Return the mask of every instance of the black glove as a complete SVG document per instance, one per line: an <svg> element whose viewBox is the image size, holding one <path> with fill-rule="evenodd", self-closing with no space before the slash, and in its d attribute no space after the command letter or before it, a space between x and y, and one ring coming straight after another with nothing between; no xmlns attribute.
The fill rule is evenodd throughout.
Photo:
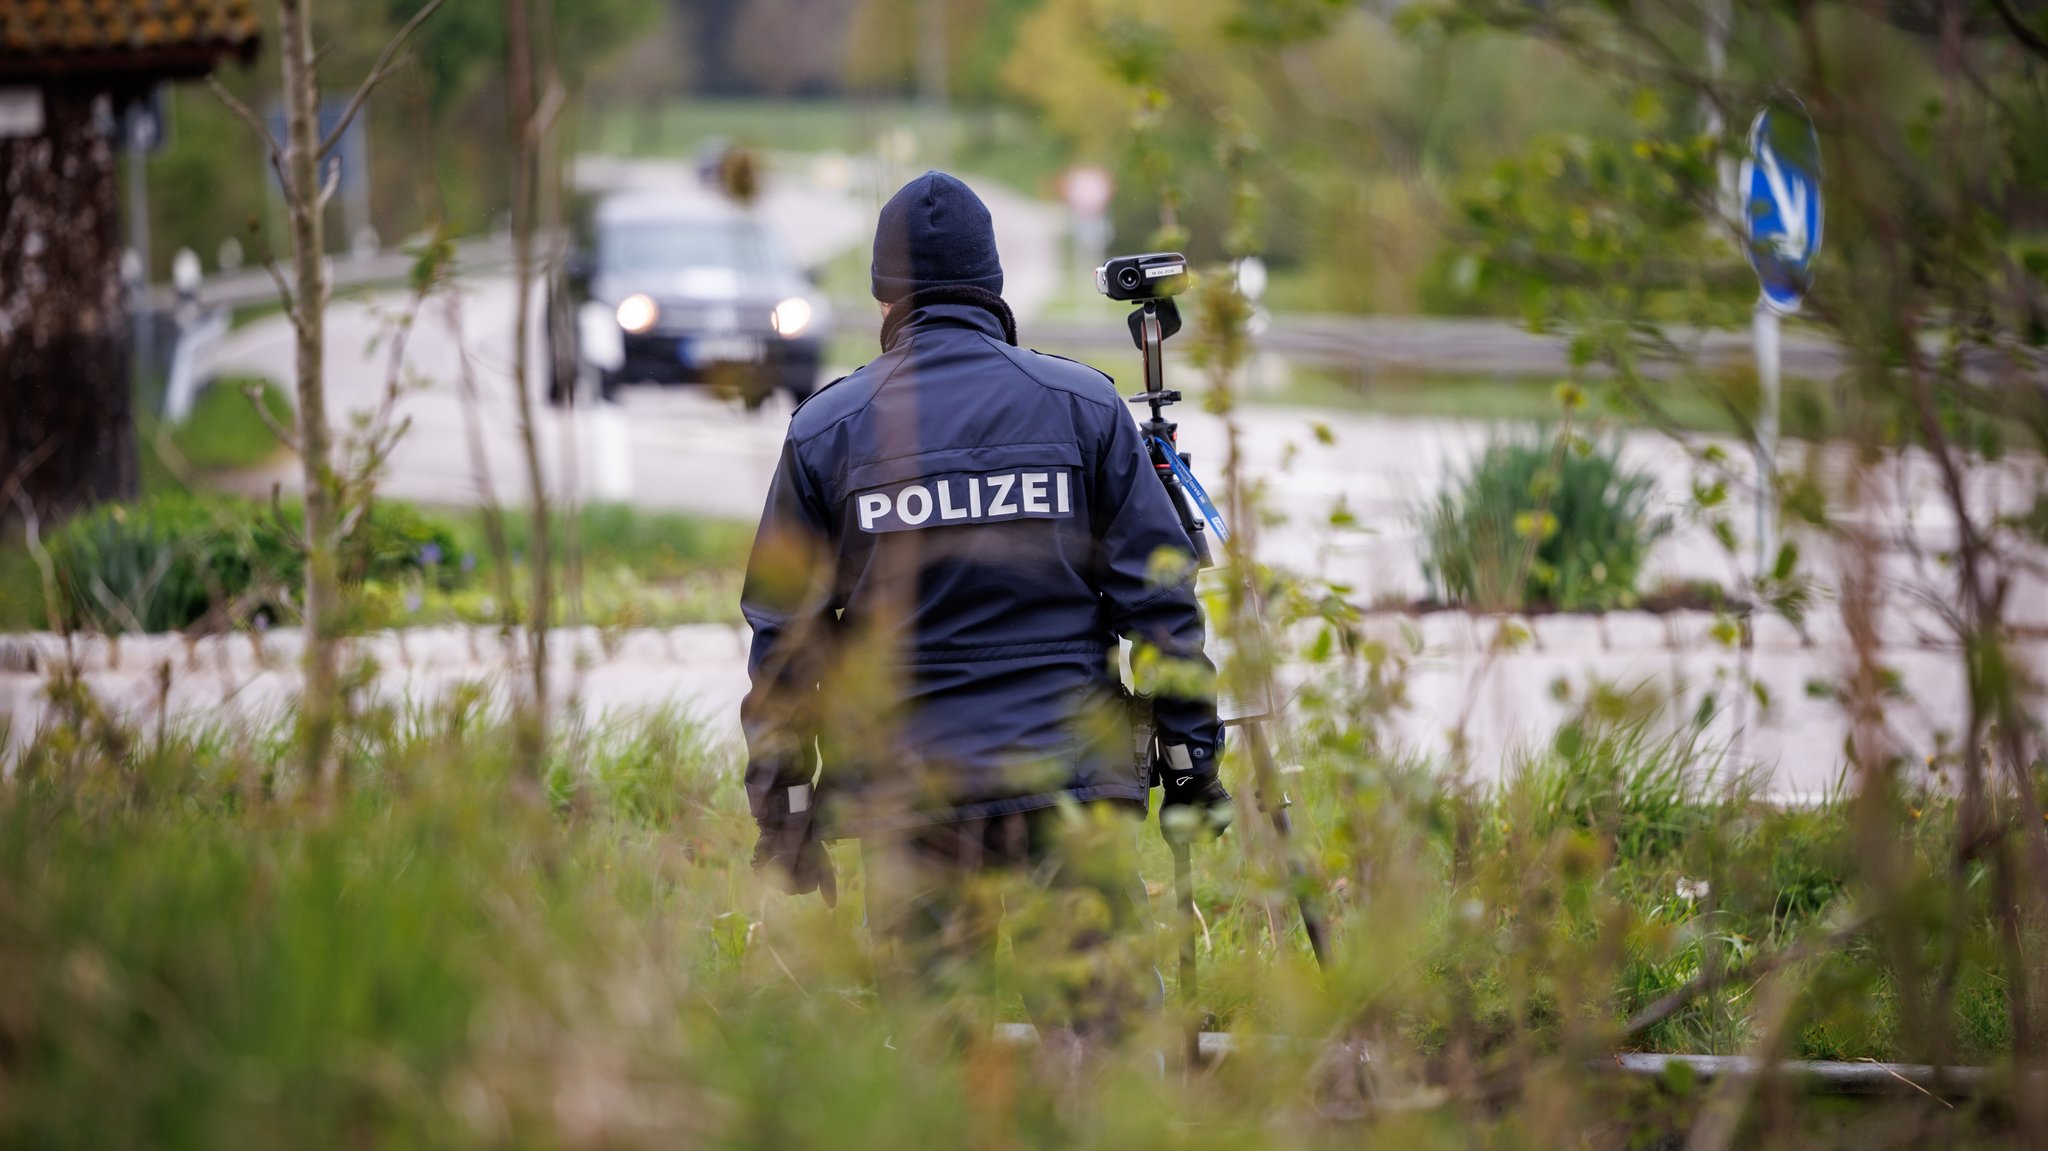
<svg viewBox="0 0 2048 1151"><path fill-rule="evenodd" d="M836 907L837 893L836 873L826 848L814 835L812 790L808 784L785 788L771 790L757 819L760 832L751 862L753 869L793 896L819 891L828 908Z"/></svg>
<svg viewBox="0 0 2048 1151"><path fill-rule="evenodd" d="M1159 813L1162 836L1170 843L1185 843L1197 838L1214 838L1222 835L1234 818L1234 802L1218 776L1221 747L1195 747L1161 744L1153 768L1163 793Z"/></svg>

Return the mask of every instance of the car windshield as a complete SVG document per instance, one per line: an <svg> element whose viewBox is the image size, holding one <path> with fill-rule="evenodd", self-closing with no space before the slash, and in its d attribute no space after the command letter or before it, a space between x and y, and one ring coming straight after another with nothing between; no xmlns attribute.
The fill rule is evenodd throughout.
<svg viewBox="0 0 2048 1151"><path fill-rule="evenodd" d="M605 227L599 236L600 264L609 273L671 272L692 268L729 268L746 275L772 272L778 265L778 254L769 236L756 225L740 222L651 220L618 222Z"/></svg>

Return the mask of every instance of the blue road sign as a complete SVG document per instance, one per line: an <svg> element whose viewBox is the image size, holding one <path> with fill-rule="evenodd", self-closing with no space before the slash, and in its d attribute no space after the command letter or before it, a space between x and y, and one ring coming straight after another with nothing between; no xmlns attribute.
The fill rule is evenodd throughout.
<svg viewBox="0 0 2048 1151"><path fill-rule="evenodd" d="M349 124L332 156L318 167L319 179L325 180L331 164L338 165L338 192L345 204L359 187L366 189L368 174L366 127L368 112L364 108ZM348 105L347 99L323 97L320 102L316 140L325 140L340 123ZM273 139L282 147L286 144L287 129L282 101L273 101L268 111L267 124ZM272 170L271 179L274 188L277 184L277 175Z"/></svg>
<svg viewBox="0 0 2048 1151"><path fill-rule="evenodd" d="M1795 100L1759 111L1749 134L1749 156L1743 163L1739 182L1743 192L1750 261L1758 276L1766 305L1780 314L1796 314L1812 282L1812 263L1821 245L1823 224L1819 144L1814 126Z"/></svg>

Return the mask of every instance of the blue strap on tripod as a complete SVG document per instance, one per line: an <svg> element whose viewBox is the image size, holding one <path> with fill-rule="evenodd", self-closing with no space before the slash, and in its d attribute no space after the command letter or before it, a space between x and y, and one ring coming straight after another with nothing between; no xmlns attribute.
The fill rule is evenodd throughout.
<svg viewBox="0 0 2048 1151"><path fill-rule="evenodd" d="M1154 441L1169 463L1173 472L1185 491L1190 494L1219 543L1227 543L1230 535L1220 512L1202 485L1172 445L1163 438L1154 436Z"/></svg>

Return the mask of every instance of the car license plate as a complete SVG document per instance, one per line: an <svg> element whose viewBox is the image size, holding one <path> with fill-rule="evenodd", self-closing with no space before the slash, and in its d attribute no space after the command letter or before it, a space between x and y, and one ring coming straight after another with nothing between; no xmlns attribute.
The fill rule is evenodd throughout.
<svg viewBox="0 0 2048 1151"><path fill-rule="evenodd" d="M761 341L758 337L734 334L730 335L706 335L683 338L678 345L678 355L684 364L691 367L700 367L716 363L758 363L762 357Z"/></svg>

